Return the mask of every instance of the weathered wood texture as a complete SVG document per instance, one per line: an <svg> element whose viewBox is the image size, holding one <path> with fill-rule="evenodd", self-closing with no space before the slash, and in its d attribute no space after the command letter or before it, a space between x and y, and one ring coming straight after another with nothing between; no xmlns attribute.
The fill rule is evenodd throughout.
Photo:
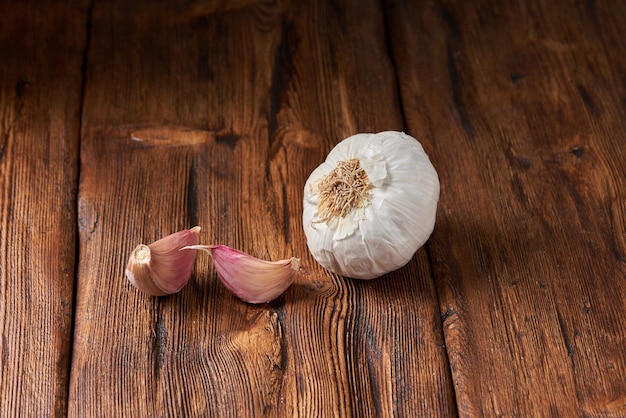
<svg viewBox="0 0 626 418"><path fill-rule="evenodd" d="M0 2L0 416L626 416L626 144L626 40L626 3L535 0L525 2L358 0L300 2L288 0L136 1L110 0L80 3ZM422 141L440 175L442 191L436 228L428 244L407 267L375 281L356 281L328 274L309 256L301 223L302 189L306 178L338 141L354 132L405 130ZM266 259L302 257L302 269L296 284L271 304L251 305L237 300L220 283L208 257L200 253L191 282L178 294L160 299L144 295L127 283L122 270L135 245L196 225L202 226L201 243L223 243Z"/></svg>
<svg viewBox="0 0 626 418"><path fill-rule="evenodd" d="M72 329L72 307L74 276L76 207L80 112L82 51L85 43L86 8L77 1L74 8L54 7L44 15L38 8L39 2L2 2L0 9L0 416L62 416L66 415Z"/></svg>
<svg viewBox="0 0 626 418"><path fill-rule="evenodd" d="M626 45L622 32L626 24L626 4L619 2L537 1L515 3L484 0L429 2L388 2L389 25L408 129L415 135L426 139L443 184L438 224L429 245L460 416L626 416L626 192L626 142Z"/></svg>
<svg viewBox="0 0 626 418"><path fill-rule="evenodd" d="M251 2L230 6L229 10L211 10L211 3L195 6L118 1L94 4L91 29L83 117L79 214L81 223L75 339L70 391L70 416L126 413L132 415L326 416L453 413L455 406L438 311L438 302L424 249L408 267L381 281L363 283L329 275L309 257L301 225L302 189L306 178L338 140L355 132L403 128L393 67L386 47L383 9L378 2L314 2L296 7L282 2ZM139 293L122 277L125 261L134 246L196 224L202 225L201 242L226 244L270 260L299 255L303 267L297 284L273 304L254 306L239 302L219 283L207 257L200 256L193 282L176 296L158 299Z"/></svg>

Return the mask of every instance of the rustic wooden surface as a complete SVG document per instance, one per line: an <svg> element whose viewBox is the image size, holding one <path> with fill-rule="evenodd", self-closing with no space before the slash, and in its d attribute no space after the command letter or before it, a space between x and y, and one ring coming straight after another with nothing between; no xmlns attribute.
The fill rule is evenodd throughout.
<svg viewBox="0 0 626 418"><path fill-rule="evenodd" d="M0 7L0 290L0 416L61 416L66 415L72 339L73 290L75 283L75 257L77 252L76 217L80 114L82 81L81 70L85 40L86 9L77 3L75 8L52 7L44 14L37 6L37 2L3 2Z"/></svg>
<svg viewBox="0 0 626 418"><path fill-rule="evenodd" d="M288 0L186 1L110 1L96 2L0 2L0 375L0 416L571 416L626 417L626 56L626 3L534 0L526 2L361 0L292 2ZM404 130L421 140L440 176L442 191L434 235L404 269L365 283L328 274L309 256L300 219L303 182L339 140L356 132ZM217 279L208 256L199 255L191 283L178 294L155 299L139 292L127 282L122 271L132 247L194 225L202 226L201 243L223 243L267 259L301 256L303 267L295 285L272 304L248 305L233 297Z"/></svg>
<svg viewBox="0 0 626 418"><path fill-rule="evenodd" d="M459 413L463 415L574 416L626 416L626 191L626 60L626 43L620 34L626 23L626 3L616 2L531 2L523 7L505 7L498 1L458 2L454 4L398 3L390 8L393 43L408 130L429 140L433 162L441 174L442 192L438 227L429 245Z"/></svg>

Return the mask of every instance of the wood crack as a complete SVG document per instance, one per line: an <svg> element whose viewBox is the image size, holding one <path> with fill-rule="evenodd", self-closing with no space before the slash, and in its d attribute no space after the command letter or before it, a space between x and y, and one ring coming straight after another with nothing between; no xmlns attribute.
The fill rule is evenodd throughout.
<svg viewBox="0 0 626 418"><path fill-rule="evenodd" d="M447 50L447 67L451 84L452 94L452 98L454 103L463 128L472 140L474 136L474 128L470 120L465 103L463 98L461 78L455 62L455 57L449 44Z"/></svg>
<svg viewBox="0 0 626 418"><path fill-rule="evenodd" d="M159 376L165 362L165 358L167 351L167 341L168 337L167 328L164 322L162 309L160 305L160 301L156 301L156 319L154 325L153 351L154 357L154 364L156 375Z"/></svg>
<svg viewBox="0 0 626 418"><path fill-rule="evenodd" d="M196 171L194 162L193 155L188 159L190 160L188 172L187 189L187 202L186 200L187 215L189 220L189 224L193 227L199 225L198 206L198 191L196 175Z"/></svg>
<svg viewBox="0 0 626 418"><path fill-rule="evenodd" d="M281 34L274 58L269 93L268 130L268 136L270 148L267 166L274 159L280 148L283 144L282 138L278 138L279 132L278 114L286 102L285 97L287 89L291 82L293 75L293 69L290 63L290 59L296 47L291 34L291 25L285 16L281 20Z"/></svg>

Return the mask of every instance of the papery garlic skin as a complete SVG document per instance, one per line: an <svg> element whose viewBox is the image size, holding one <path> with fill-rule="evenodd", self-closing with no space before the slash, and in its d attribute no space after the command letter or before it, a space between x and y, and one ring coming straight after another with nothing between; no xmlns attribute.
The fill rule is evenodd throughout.
<svg viewBox="0 0 626 418"><path fill-rule="evenodd" d="M300 260L294 257L287 259L273 262L259 259L239 250L223 245L196 245L187 247L185 249L206 251L212 255L214 265L219 277L222 282L232 293L243 301L255 304L269 302L281 295L294 281L300 266Z"/></svg>
<svg viewBox="0 0 626 418"><path fill-rule="evenodd" d="M155 296L164 296L179 292L188 282L192 273L196 256L196 251L180 251L183 247L198 244L200 227L195 227L191 229L180 231L165 237L148 245L140 244L132 252L125 270L126 276L131 284L148 294Z"/></svg>
<svg viewBox="0 0 626 418"><path fill-rule="evenodd" d="M311 173L304 188L303 224L310 252L321 265L336 274L357 279L372 279L397 269L408 263L416 252L428 239L434 228L440 189L438 175L421 145L416 139L402 132L386 131L385 132L356 134L340 142L328 155L325 161ZM358 159L360 169L365 170L367 182L367 197L360 207L355 207L344 216L334 216L329 219L319 212L320 204L320 184L340 163Z"/></svg>

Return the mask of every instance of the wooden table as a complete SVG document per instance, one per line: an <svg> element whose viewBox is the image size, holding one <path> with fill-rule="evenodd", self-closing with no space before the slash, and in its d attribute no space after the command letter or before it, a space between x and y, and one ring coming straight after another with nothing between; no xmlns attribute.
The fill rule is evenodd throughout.
<svg viewBox="0 0 626 418"><path fill-rule="evenodd" d="M306 1L272 0L142 1L2 1L0 8L0 417L199 416L416 416L625 417L626 411L626 3L619 1L530 0ZM301 220L304 181L337 142L353 133L402 130L420 140L440 175L441 195L434 234L406 267L374 281L352 280L327 273L308 253ZM137 291L124 277L125 262L134 246L195 225L202 226L200 242L226 244L267 260L299 256L303 266L294 286L272 304L250 305L237 300L218 280L209 256L199 255L190 284L174 296L154 298Z"/></svg>

